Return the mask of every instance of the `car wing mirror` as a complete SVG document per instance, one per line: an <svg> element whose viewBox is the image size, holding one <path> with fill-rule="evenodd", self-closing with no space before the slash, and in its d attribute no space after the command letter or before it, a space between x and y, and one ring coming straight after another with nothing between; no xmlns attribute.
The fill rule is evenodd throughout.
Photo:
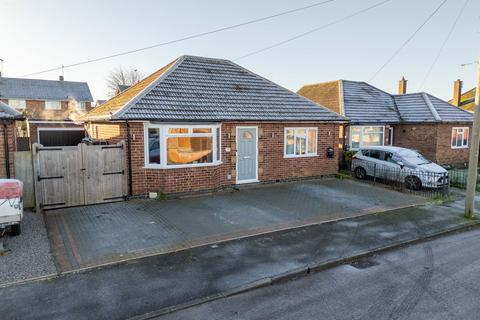
<svg viewBox="0 0 480 320"><path fill-rule="evenodd" d="M404 167L404 163L401 161L397 162L397 163L400 167L402 170Z"/></svg>

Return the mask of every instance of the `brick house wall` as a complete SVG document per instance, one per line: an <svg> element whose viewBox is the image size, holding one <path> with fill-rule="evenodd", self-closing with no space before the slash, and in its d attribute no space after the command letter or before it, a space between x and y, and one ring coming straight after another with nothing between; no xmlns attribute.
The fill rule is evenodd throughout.
<svg viewBox="0 0 480 320"><path fill-rule="evenodd" d="M452 128L457 127L469 127L471 132L472 123L456 123L454 124L420 124L394 125L394 145L417 150L430 160L442 165L464 166L469 161L469 148L455 149L451 147L452 132Z"/></svg>
<svg viewBox="0 0 480 320"><path fill-rule="evenodd" d="M236 126L258 126L258 174L260 182L266 183L335 174L338 170L339 152L335 152L334 158L327 158L326 152L328 147L335 148L339 143L339 124L329 123L288 123L228 122L222 123L221 134L221 156L222 164L215 166L167 169L156 169L144 168L144 136L143 123L130 122L132 174L132 187L134 195L144 194L150 191L161 191L166 194L179 193L190 193L200 191L214 190L220 188L235 185L236 173ZM284 158L284 127L318 127L318 156L314 157L292 158ZM115 143L121 140L127 141L126 124L102 123L93 123L86 126L91 135ZM230 152L226 152L226 148L231 148ZM227 179L230 174L231 180Z"/></svg>
<svg viewBox="0 0 480 320"><path fill-rule="evenodd" d="M403 124L401 125L394 125L393 140L393 145L396 146L418 150L423 155L429 160L436 161L437 157L437 124L409 124L407 125Z"/></svg>
<svg viewBox="0 0 480 320"><path fill-rule="evenodd" d="M6 157L5 143L5 139L7 139L8 145L9 155L8 153L10 168L10 177L13 178L14 176L14 158L15 142L14 125L13 121L5 121L0 120L0 179L7 178ZM4 132L4 124L8 125L7 126L7 133L6 138Z"/></svg>
<svg viewBox="0 0 480 320"><path fill-rule="evenodd" d="M471 133L472 123L457 123L455 124L441 124L437 125L437 152L436 161L441 164L447 164L455 166L464 166L468 164L469 158L469 152L470 148L451 149L451 145L452 133L452 128L457 127L468 127L470 135L469 138L469 146L471 141Z"/></svg>
<svg viewBox="0 0 480 320"><path fill-rule="evenodd" d="M307 85L301 88L297 93L317 103L322 105L339 114L342 114L340 96L340 81L333 81L320 84ZM321 88L321 90L318 89Z"/></svg>
<svg viewBox="0 0 480 320"><path fill-rule="evenodd" d="M45 101L41 100L26 100L26 105L25 109L16 109L20 112L24 113L28 119L43 120L70 120L84 112L79 112L66 101L61 101L61 110L45 110ZM93 108L90 102L85 102L85 112L89 112ZM8 104L6 99L0 100Z"/></svg>

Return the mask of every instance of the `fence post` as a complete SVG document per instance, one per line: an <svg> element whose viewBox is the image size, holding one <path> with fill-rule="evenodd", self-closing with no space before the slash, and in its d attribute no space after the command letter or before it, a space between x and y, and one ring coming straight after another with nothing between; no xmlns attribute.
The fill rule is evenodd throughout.
<svg viewBox="0 0 480 320"><path fill-rule="evenodd" d="M444 196L448 196L450 193L450 181L447 182L447 173L443 173L443 194Z"/></svg>

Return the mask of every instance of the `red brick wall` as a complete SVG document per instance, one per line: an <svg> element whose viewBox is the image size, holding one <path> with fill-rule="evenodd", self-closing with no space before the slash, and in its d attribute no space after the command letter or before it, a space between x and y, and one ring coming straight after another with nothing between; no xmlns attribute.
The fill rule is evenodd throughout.
<svg viewBox="0 0 480 320"><path fill-rule="evenodd" d="M465 123L463 124L441 124L437 125L437 152L436 161L441 164L447 164L455 166L463 166L467 164L469 160L469 148L453 149L451 147L452 132L452 128L457 127L469 127L470 129L469 145L471 141L471 123Z"/></svg>
<svg viewBox="0 0 480 320"><path fill-rule="evenodd" d="M452 131L452 127L467 127L471 128L471 123L459 123L455 124L420 124L396 125L394 129L394 145L418 150L421 153L430 160L443 165L447 165L462 166L468 162L469 152L469 148L459 149L452 149L451 145Z"/></svg>
<svg viewBox="0 0 480 320"><path fill-rule="evenodd" d="M165 193L185 193L219 188L235 184L236 150L236 126L259 126L259 131L259 181L264 182L270 182L334 174L338 171L338 159L339 153L335 151L335 158L329 159L326 155L326 148L338 146L339 124L306 124L284 123L230 123L222 123L221 152L222 164L215 166L167 169L150 169L144 168L144 136L142 123L130 123L130 131L132 139L132 158L133 194L142 194L152 191L161 191ZM284 158L284 127L318 127L318 156L301 158ZM114 142L121 140L127 141L125 124L99 124L99 137ZM93 136L97 123L93 123L87 127ZM231 152L225 152L227 147L231 148ZM231 175L231 180L227 180L227 175ZM108 134L113 134L110 139Z"/></svg>
<svg viewBox="0 0 480 320"><path fill-rule="evenodd" d="M26 109L16 109L20 112L24 113L28 119L43 120L72 120L79 116L83 112L79 112L66 101L61 101L61 110L45 110L45 101L41 100L26 100ZM85 110L89 112L92 108L91 102L85 102ZM3 102L7 102L9 100L2 99Z"/></svg>
<svg viewBox="0 0 480 320"><path fill-rule="evenodd" d="M14 126L13 122L6 121L7 127L7 134L5 138L4 132L4 124L0 119L0 178L7 178L6 171L6 166L5 139L7 137L8 144L9 156L10 170L11 178L15 177L14 176L14 157L15 143Z"/></svg>
<svg viewBox="0 0 480 320"><path fill-rule="evenodd" d="M437 157L437 124L409 124L407 125L394 125L393 140L393 145L396 146L418 150L423 155L430 160L436 161Z"/></svg>

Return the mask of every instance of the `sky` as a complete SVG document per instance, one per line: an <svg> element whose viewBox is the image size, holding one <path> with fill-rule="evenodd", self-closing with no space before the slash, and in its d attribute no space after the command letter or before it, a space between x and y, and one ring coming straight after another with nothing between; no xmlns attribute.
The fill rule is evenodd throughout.
<svg viewBox="0 0 480 320"><path fill-rule="evenodd" d="M113 1L91 0L74 1L58 0L0 0L0 59L4 59L3 76L18 77L26 74L151 45L263 17L315 3L320 0L230 0L159 0ZM302 85L340 79L368 81L443 0L391 0L390 2L347 20L278 47L235 61L246 68L296 92ZM104 99L108 92L105 79L112 70L119 67L134 67L146 76L183 54L188 54L219 58L234 59L334 21L380 2L382 0L335 0L330 3L246 26L174 44L98 62L65 69L65 80L88 82L94 99ZM390 93L396 93L399 79L403 76L408 80L408 92L426 91L446 100L452 97L454 79L463 79L465 91L475 86L476 64L461 66L476 61L480 54L480 0L470 0L445 48L424 86L420 86L432 62L435 58L465 0L448 0L433 18L370 83ZM54 71L31 77L41 79L57 79L62 71Z"/></svg>

